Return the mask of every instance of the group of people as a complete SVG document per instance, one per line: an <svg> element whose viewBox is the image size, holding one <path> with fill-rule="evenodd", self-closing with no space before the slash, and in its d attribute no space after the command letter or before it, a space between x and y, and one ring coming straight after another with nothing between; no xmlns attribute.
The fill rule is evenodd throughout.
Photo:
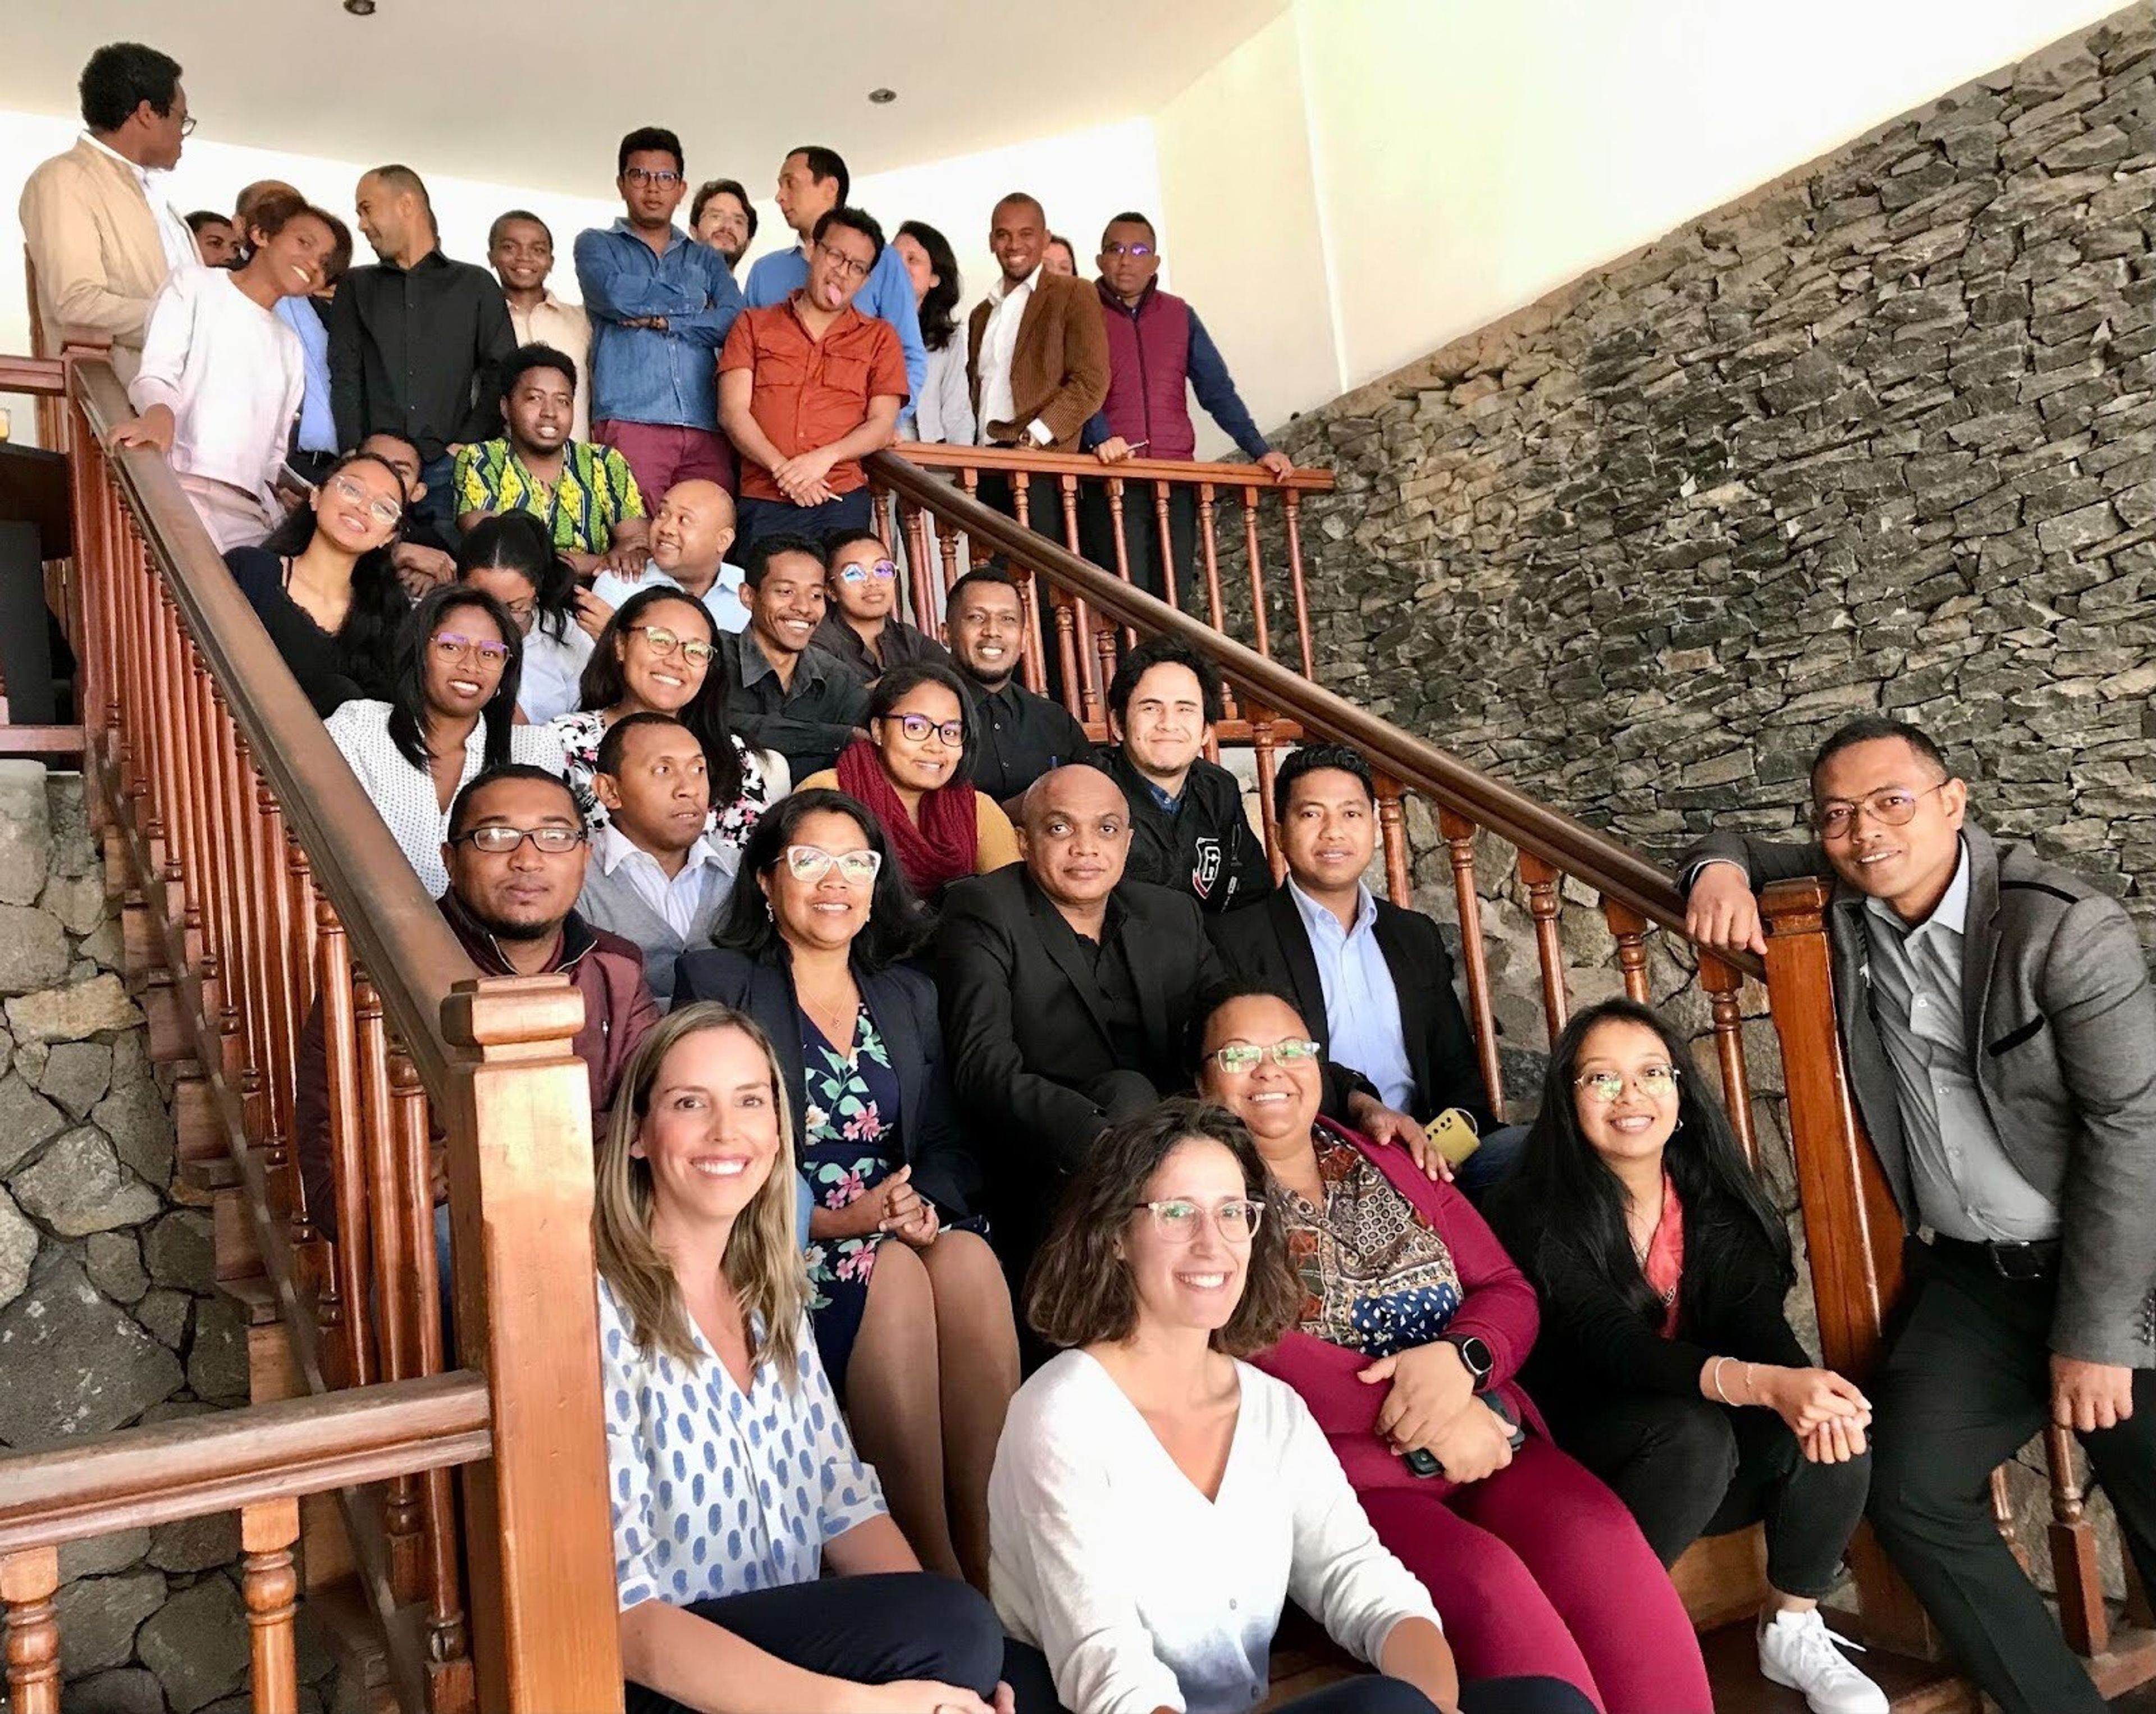
<svg viewBox="0 0 2156 1714"><path fill-rule="evenodd" d="M1233 773L1209 758L1222 690L1202 651L1158 638L1123 653L1107 690L1106 742L1022 683L1026 591L991 567L948 588L940 639L901 616L901 567L868 505L859 460L898 434L1188 459L1187 382L1248 454L1279 473L1195 314L1157 288L1158 238L1142 215L1110 223L1096 283L1051 269L1040 204L1006 197L991 219L1000 277L959 332L950 246L916 222L887 244L827 149L789 153L777 198L797 242L737 277L757 216L737 182L689 188L679 140L640 129L620 145L621 220L575 240L581 309L548 291L553 236L521 210L495 223L488 272L442 257L422 182L402 166L367 174L354 212L381 263L353 270L343 221L283 186L251 186L230 222L179 220L155 189L192 124L172 61L121 44L84 73L85 139L34 176L23 203L44 322L107 331L142 415L117 438L165 449L254 609L478 968L574 983L598 1155L595 1242L623 1653L636 1709L790 1706L1223 1714L1265 1701L1270 1650L1290 1599L1373 1672L1297 1702L1303 1714L1707 1710L1701 1651L1665 1569L1699 1537L1763 1522L1773 1596L1757 1629L1761 1670L1825 1714L1886 1708L1818 1610L1865 1514L1967 1670L2011 1714L2100 1706L1989 1518L1987 1475L2047 1417L2083 1435L2145 1577L2156 1577L2149 1372L2156 1362L2156 1014L2130 920L2102 891L1969 823L1965 788L1921 731L1867 719L1830 739L1813 767L1811 848L1716 838L1682 865L1702 944L1757 945L1756 886L1799 871L1831 875L1840 1007L1859 1104L1912 1234L1914 1301L1887 1362L1866 1387L1813 1363L1785 1316L1791 1245L1680 1037L1652 1010L1616 1001L1582 1011L1554 1043L1533 1125L1500 1127L1437 923L1371 893L1376 790L1356 752L1307 743L1270 780L1277 877ZM334 1173L321 1017L301 1036L294 1121L311 1208L332 1237L363 1191Z"/></svg>

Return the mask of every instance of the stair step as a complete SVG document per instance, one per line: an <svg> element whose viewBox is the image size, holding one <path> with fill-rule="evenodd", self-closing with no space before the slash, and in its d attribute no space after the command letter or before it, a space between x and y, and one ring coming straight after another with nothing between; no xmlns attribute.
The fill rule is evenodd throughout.
<svg viewBox="0 0 2156 1714"><path fill-rule="evenodd" d="M306 1600L338 1670L338 1687L335 1706L342 1714L398 1714L396 1697L389 1675L388 1650L372 1609L355 1574L309 1594ZM416 1625L419 1610L416 1605L398 1610L398 1622Z"/></svg>
<svg viewBox="0 0 2156 1714"><path fill-rule="evenodd" d="M256 1273L230 1279L218 1279L215 1283L217 1291L238 1306L247 1326L252 1328L279 1325L280 1319L280 1308L275 1284L265 1275Z"/></svg>
<svg viewBox="0 0 2156 1714"><path fill-rule="evenodd" d="M237 1188L244 1180L239 1165L226 1152L199 1158L181 1158L177 1164L180 1179L192 1188L207 1193Z"/></svg>

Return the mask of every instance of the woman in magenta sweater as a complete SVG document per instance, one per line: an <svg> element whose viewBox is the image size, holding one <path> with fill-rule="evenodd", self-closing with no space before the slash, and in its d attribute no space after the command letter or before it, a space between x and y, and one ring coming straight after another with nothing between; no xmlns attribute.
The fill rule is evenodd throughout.
<svg viewBox="0 0 2156 1714"><path fill-rule="evenodd" d="M1382 1147L1321 1119L1318 1053L1294 1003L1267 990L1242 987L1214 997L1200 1024L1199 1091L1236 1113L1253 1132L1275 1182L1305 1296L1297 1327L1254 1362L1295 1388L1326 1433L1382 1541L1422 1579L1441 1613L1464 1678L1550 1675L1573 1682L1609 1714L1707 1714L1712 1704L1696 1636L1667 1576L1625 1506L1602 1483L1553 1445L1515 1376L1535 1341L1539 1314L1533 1290L1463 1195L1423 1177L1401 1150Z"/></svg>

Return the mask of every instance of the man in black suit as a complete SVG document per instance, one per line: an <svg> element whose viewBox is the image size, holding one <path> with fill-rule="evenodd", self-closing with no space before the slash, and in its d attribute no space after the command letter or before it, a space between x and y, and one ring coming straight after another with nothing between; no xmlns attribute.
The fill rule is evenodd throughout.
<svg viewBox="0 0 2156 1714"><path fill-rule="evenodd" d="M1327 1057L1367 1078L1383 1103L1424 1125L1449 1108L1465 1111L1484 1141L1456 1173L1462 1188L1475 1195L1508 1174L1525 1137L1524 1127L1499 1127L1487 1105L1473 1034L1453 988L1453 963L1434 920L1374 896L1363 881L1375 851L1377 832L1373 780L1365 760L1346 747L1311 744L1291 752L1281 765L1273 785L1276 828L1289 873L1286 884L1255 906L1208 918L1208 930L1223 960L1240 977L1268 983L1294 997Z"/></svg>
<svg viewBox="0 0 2156 1714"><path fill-rule="evenodd" d="M1122 791L1099 769L1081 765L1051 771L1027 793L1019 837L1024 863L953 884L947 895L935 945L947 1055L958 1102L986 1148L998 1246L1012 1271L1019 1272L1042 1237L1058 1196L1103 1128L1186 1086L1187 1038L1200 995L1227 974L1206 937L1197 904L1185 894L1123 878L1132 830ZM1328 1067L1327 1110L1373 1132L1397 1138L1416 1129L1407 1116L1388 1111L1365 1082Z"/></svg>

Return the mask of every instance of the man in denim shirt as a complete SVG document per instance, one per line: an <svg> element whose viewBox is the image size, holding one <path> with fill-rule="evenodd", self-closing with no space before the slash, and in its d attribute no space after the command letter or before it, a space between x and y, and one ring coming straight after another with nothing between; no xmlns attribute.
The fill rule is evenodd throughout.
<svg viewBox="0 0 2156 1714"><path fill-rule="evenodd" d="M682 146L671 131L644 126L628 134L619 146L617 184L628 212L609 228L581 233L574 246L575 269L592 326L592 439L623 454L644 493L662 494L679 481L700 478L732 487L732 452L717 432L716 357L743 303L724 258L671 223L686 189Z"/></svg>

